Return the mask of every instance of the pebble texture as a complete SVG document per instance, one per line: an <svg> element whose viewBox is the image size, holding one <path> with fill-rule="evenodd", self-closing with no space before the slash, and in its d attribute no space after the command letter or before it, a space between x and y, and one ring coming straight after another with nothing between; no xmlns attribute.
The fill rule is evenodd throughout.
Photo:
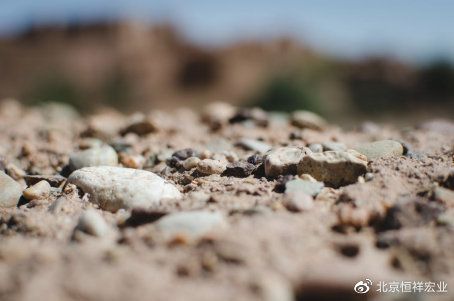
<svg viewBox="0 0 454 301"><path fill-rule="evenodd" d="M404 150L402 144L396 141L392 140L380 140L382 141L377 141L360 145L355 148L358 152L366 156L368 160L374 160L379 158L388 157L398 156L402 155Z"/></svg>
<svg viewBox="0 0 454 301"><path fill-rule="evenodd" d="M90 195L89 200L94 203L99 205L102 209L114 212L122 208L128 209L137 208L148 208L167 198L172 199L180 198L181 194L174 185L166 181L157 175L149 171L118 167L101 166L97 167L88 167L77 170L68 178L68 182L76 185L84 192Z"/></svg>
<svg viewBox="0 0 454 301"><path fill-rule="evenodd" d="M16 206L22 194L22 190L20 185L17 182L2 171L0 171L0 207L12 207Z"/></svg>
<svg viewBox="0 0 454 301"><path fill-rule="evenodd" d="M324 185L322 182L314 181L316 182L305 180L300 179L297 179L289 181L285 184L285 193L301 192L314 197L323 189Z"/></svg>
<svg viewBox="0 0 454 301"><path fill-rule="evenodd" d="M96 147L73 153L70 157L69 164L71 170L76 170L84 167L99 166L114 166L118 164L118 158L117 154L113 148L107 145L100 147Z"/></svg>
<svg viewBox="0 0 454 301"><path fill-rule="evenodd" d="M94 236L101 237L105 236L109 232L109 228L103 217L93 209L89 209L84 211L79 218L78 223L75 229Z"/></svg>
<svg viewBox="0 0 454 301"><path fill-rule="evenodd" d="M323 181L326 185L334 187L339 187L357 182L358 177L366 173L367 169L367 162L364 156L353 150L346 151L329 151L321 153L315 153L305 156L298 165L298 174L302 174L306 173L309 174L319 181Z"/></svg>

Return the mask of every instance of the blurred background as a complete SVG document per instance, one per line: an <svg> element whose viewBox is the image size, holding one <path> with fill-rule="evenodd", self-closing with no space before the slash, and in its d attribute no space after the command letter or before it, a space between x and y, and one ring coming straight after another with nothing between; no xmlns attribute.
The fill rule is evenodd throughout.
<svg viewBox="0 0 454 301"><path fill-rule="evenodd" d="M84 114L105 107L114 107L123 112L147 109L171 109L177 107L199 108L211 101L225 101L244 106L258 106L271 111L313 110L334 121L345 123L367 119L382 121L405 122L438 116L452 118L454 111L454 2L438 0L327 1L323 0L239 1L125 0L1 0L0 5L0 98L15 98L27 104L36 104L53 101L71 104Z"/></svg>

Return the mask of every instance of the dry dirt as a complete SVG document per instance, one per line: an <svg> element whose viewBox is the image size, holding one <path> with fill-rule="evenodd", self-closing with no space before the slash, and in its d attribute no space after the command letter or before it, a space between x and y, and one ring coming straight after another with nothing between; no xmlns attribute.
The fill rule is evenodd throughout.
<svg viewBox="0 0 454 301"><path fill-rule="evenodd" d="M323 131L295 128L281 115L239 114L238 118L207 124L194 112L184 109L149 114L154 125L148 134L124 133L127 116L108 111L90 117L78 116L66 107L25 108L13 102L4 102L0 110L0 167L26 188L27 175L67 175L65 169L70 154L96 137L115 147L124 166L133 166L136 158L145 158L137 167L153 171L176 185L183 195L181 200L168 202L149 210L108 212L98 208L74 186L56 183L49 198L29 201L21 199L16 208L0 208L0 300L323 300L432 300L454 300L454 183L453 163L454 123L447 121L432 121L401 129L368 123L349 131L330 125ZM337 188L326 187L315 197L313 208L296 212L286 209L281 185L294 176L271 179L258 174L242 178L216 174L207 176L169 166L169 156L178 149L191 148L212 157L228 155L232 161L244 160L255 153L236 144L243 137L258 139L272 146L306 146L312 143L335 141L348 145L391 138L405 144L403 156L378 159L368 163L368 179L360 178L357 183ZM229 224L195 239L182 236L166 237L155 226L156 220L172 212L195 210L221 211ZM395 294L374 292L378 281L405 281L446 281L449 293ZM94 208L107 222L113 234L104 238L81 233L74 235L79 216L89 208ZM355 283L367 277L375 283L368 295L357 295L352 289Z"/></svg>

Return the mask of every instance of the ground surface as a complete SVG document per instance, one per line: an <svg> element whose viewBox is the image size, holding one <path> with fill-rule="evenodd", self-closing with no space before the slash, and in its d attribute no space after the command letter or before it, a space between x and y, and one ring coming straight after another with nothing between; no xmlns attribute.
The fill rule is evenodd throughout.
<svg viewBox="0 0 454 301"><path fill-rule="evenodd" d="M179 200L170 200L145 211L120 210L116 212L105 211L90 202L90 197L71 185L54 185L51 195L43 199L28 201L22 199L15 208L0 208L0 300L359 300L414 300L415 295L407 294L375 293L375 285L380 281L444 281L448 283L448 293L420 293L420 300L452 300L454 296L454 234L453 163L454 123L443 121L422 122L415 127L400 129L367 123L350 132L329 124L323 131L291 126L285 116L246 112L234 112L233 119L228 111L208 112L204 119L189 110L178 110L172 113L151 112L149 126L125 130L131 122L126 116L108 112L86 118L75 115L70 109L59 107L28 109L9 102L2 105L0 113L0 167L26 189L26 175L68 175L65 169L71 153L99 139L114 147L120 157L120 165L150 170L175 184L184 196ZM310 144L338 141L350 148L359 143L388 139L400 141L405 147L403 155L376 159L367 164L367 174L353 184L336 188L326 187L314 198L312 207L294 210L286 204L282 186L296 175L273 178L257 173L246 177L234 177L223 174L204 175L193 170L186 170L170 159L175 151L191 147L206 157L234 162L246 159L257 152L236 144L243 138L258 139L271 146L306 146ZM225 216L226 224L194 238L179 235L167 237L155 226L161 216L188 210L207 210L219 212ZM80 214L93 207L109 225L109 235L98 237L75 231ZM374 288L367 296L357 294L352 290L355 283L366 278L374 281Z"/></svg>

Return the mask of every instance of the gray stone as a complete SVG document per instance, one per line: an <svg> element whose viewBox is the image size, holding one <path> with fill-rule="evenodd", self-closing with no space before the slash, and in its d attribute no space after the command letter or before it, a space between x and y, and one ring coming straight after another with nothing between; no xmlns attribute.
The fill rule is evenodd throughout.
<svg viewBox="0 0 454 301"><path fill-rule="evenodd" d="M285 188L285 193L295 193L302 192L308 195L315 197L322 190L324 186L323 182L303 180L301 179L295 179L287 182L286 181Z"/></svg>
<svg viewBox="0 0 454 301"><path fill-rule="evenodd" d="M322 143L323 149L323 151L345 151L347 150L347 146L344 144L339 142L335 142L330 141Z"/></svg>
<svg viewBox="0 0 454 301"><path fill-rule="evenodd" d="M204 159L197 163L197 171L198 171L203 174L207 175L216 174L221 174L226 168L226 164L227 163L216 160L210 159Z"/></svg>
<svg viewBox="0 0 454 301"><path fill-rule="evenodd" d="M297 111L291 114L291 124L299 128L306 128L316 130L322 130L326 128L327 126L327 122L322 118L318 115L312 112L308 111Z"/></svg>
<svg viewBox="0 0 454 301"><path fill-rule="evenodd" d="M96 147L76 152L70 155L69 165L71 170L76 170L84 167L99 166L116 166L118 163L118 155L112 147L108 145L105 145L101 147Z"/></svg>
<svg viewBox="0 0 454 301"><path fill-rule="evenodd" d="M323 147L322 145L317 143L313 143L308 146L311 151L315 153L318 153L323 152Z"/></svg>
<svg viewBox="0 0 454 301"><path fill-rule="evenodd" d="M187 170L191 170L193 168L197 167L198 164L201 160L197 157L190 157L185 160L184 160L182 164L184 169Z"/></svg>
<svg viewBox="0 0 454 301"><path fill-rule="evenodd" d="M43 180L29 187L23 191L23 195L25 199L30 200L30 201L36 199L43 199L49 196L51 191L51 187L49 183L47 181Z"/></svg>
<svg viewBox="0 0 454 301"><path fill-rule="evenodd" d="M369 161L385 157L401 156L404 150L402 144L396 141L392 140L380 140L382 141L377 141L369 143L361 144L354 148L358 152L366 156Z"/></svg>
<svg viewBox="0 0 454 301"><path fill-rule="evenodd" d="M8 207L12 207L16 206L22 194L22 190L20 185L13 179L7 175L2 171L0 171L0 207L6 208Z"/></svg>
<svg viewBox="0 0 454 301"><path fill-rule="evenodd" d="M165 199L177 199L181 198L181 194L175 186L157 175L149 171L118 167L102 166L97 167L88 167L77 170L72 173L68 179L68 182L76 185L84 192L89 194L89 200L94 203L99 205L100 208L114 212L122 208L128 209L137 208L149 208L158 204Z"/></svg>
<svg viewBox="0 0 454 301"><path fill-rule="evenodd" d="M302 174L306 173L309 174L319 181L323 181L327 186L338 187L354 183L357 181L358 177L366 173L367 169L367 161L364 156L353 150L349 150L344 152L328 151L328 152L308 154L304 157L298 165L298 174Z"/></svg>
<svg viewBox="0 0 454 301"><path fill-rule="evenodd" d="M279 147L268 152L264 157L264 161L265 175L269 177L276 177L280 175L292 174L296 174L297 170L297 166L300 161L307 153L312 152L308 149L303 149L295 147Z"/></svg>
<svg viewBox="0 0 454 301"><path fill-rule="evenodd" d="M199 211L190 211L188 212L180 212L171 214L159 219L156 223L156 227L166 235L168 236L185 235L191 238L196 238L208 233L216 228L222 228L227 226L227 222L223 214L219 212Z"/></svg>
<svg viewBox="0 0 454 301"><path fill-rule="evenodd" d="M93 209L89 209L84 211L79 218L78 223L75 229L94 236L101 237L105 236L109 231L109 227L102 216L97 212Z"/></svg>
<svg viewBox="0 0 454 301"><path fill-rule="evenodd" d="M239 140L237 144L238 145L246 149L247 150L251 150L260 153L265 153L271 149L271 146L265 143L254 139L243 138Z"/></svg>

